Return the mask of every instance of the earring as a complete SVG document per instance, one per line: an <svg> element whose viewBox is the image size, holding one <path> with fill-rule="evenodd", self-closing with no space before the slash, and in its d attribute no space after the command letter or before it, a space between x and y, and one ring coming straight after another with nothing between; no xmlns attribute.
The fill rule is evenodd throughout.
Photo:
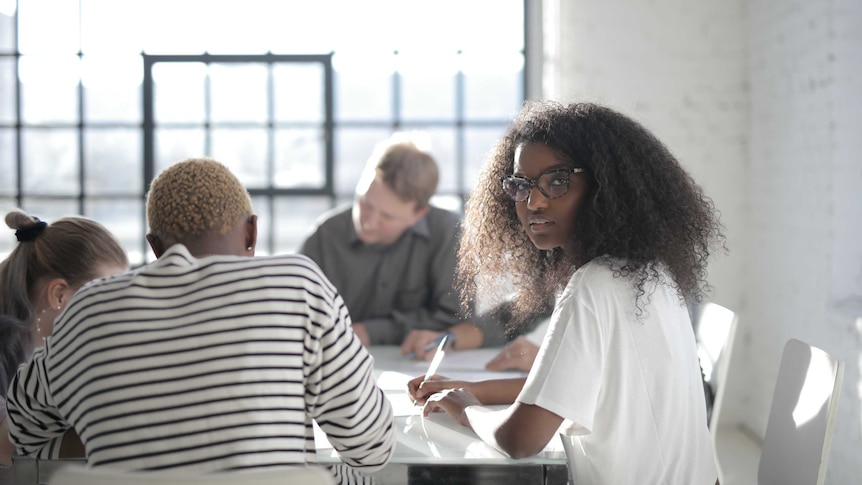
<svg viewBox="0 0 862 485"><path fill-rule="evenodd" d="M253 250L253 247L252 246L248 246L247 248L247 252L248 250L249 252Z"/></svg>
<svg viewBox="0 0 862 485"><path fill-rule="evenodd" d="M41 319L41 315L43 315L46 313L46 309L43 308L37 316L35 321L37 333L41 333L41 325L40 327Z"/></svg>

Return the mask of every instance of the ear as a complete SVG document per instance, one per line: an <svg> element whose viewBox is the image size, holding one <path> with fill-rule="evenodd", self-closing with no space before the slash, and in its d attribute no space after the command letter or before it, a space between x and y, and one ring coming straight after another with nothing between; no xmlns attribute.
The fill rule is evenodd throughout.
<svg viewBox="0 0 862 485"><path fill-rule="evenodd" d="M247 220L245 228L245 235L246 249L252 257L255 252L257 236L257 216L252 214Z"/></svg>
<svg viewBox="0 0 862 485"><path fill-rule="evenodd" d="M62 309L68 302L74 292L66 280L62 278L54 278L46 283L46 291L45 291L49 308L54 309Z"/></svg>
<svg viewBox="0 0 862 485"><path fill-rule="evenodd" d="M145 236L154 254L157 259L165 252L165 248L163 242L156 236L150 233Z"/></svg>

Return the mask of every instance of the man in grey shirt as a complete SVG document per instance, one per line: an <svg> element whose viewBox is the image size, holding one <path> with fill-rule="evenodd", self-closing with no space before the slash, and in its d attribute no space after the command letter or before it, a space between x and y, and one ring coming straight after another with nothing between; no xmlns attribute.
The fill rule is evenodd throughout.
<svg viewBox="0 0 862 485"><path fill-rule="evenodd" d="M314 230L302 246L301 252L316 262L342 295L353 320L353 330L365 345L401 345L403 354L414 352L417 358L430 358L434 351L425 351L426 346L444 333L449 333L456 349L474 348L490 342L503 344L502 330L493 325L486 329L459 317L460 304L454 281L460 218L457 214L428 205L437 188L438 166L432 156L409 141L399 141L395 138L379 146L372 155L357 186L353 206L334 209L321 216Z"/></svg>

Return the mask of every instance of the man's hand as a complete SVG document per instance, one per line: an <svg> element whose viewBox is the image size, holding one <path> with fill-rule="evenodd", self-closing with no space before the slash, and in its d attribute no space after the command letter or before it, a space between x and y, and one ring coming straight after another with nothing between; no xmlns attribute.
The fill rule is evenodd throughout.
<svg viewBox="0 0 862 485"><path fill-rule="evenodd" d="M511 369L516 369L524 371L529 371L538 353L539 347L532 343L524 337L518 337L496 356L485 365L486 369L494 371L501 371Z"/></svg>
<svg viewBox="0 0 862 485"><path fill-rule="evenodd" d="M412 330L404 340L401 346L401 351L402 355L406 355L414 353L416 359L421 360L431 360L436 352L436 347L426 351L425 348L437 338L444 334L445 332L432 331L428 330Z"/></svg>

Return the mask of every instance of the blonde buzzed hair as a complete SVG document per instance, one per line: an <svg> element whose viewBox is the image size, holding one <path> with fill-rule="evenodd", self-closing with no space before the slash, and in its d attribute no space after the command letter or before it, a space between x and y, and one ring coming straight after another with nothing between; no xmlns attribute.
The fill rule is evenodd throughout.
<svg viewBox="0 0 862 485"><path fill-rule="evenodd" d="M373 167L373 174L379 178L404 201L411 201L415 203L415 209L420 210L428 206L430 199L436 192L439 176L438 164L428 152L421 149L411 140L406 140L402 137L394 136L389 141L377 147L368 162L369 168Z"/></svg>
<svg viewBox="0 0 862 485"><path fill-rule="evenodd" d="M253 215L251 199L246 189L232 172L221 163L209 158L191 158L174 164L163 171L152 181L147 198L147 218L151 234L159 238L167 245L196 239L209 232L216 231L220 234L225 234L231 230L241 218Z"/></svg>

